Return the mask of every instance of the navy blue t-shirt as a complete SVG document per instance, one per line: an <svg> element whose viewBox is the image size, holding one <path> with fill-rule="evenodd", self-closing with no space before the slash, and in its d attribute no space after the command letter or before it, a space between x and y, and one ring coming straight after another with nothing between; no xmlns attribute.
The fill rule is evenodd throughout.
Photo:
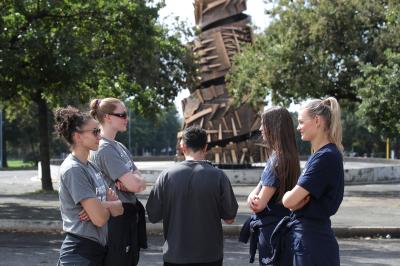
<svg viewBox="0 0 400 266"><path fill-rule="evenodd" d="M343 199L344 187L344 179L343 160L341 152L338 149L335 144L330 143L322 147L309 158L299 179L297 184L308 191L311 195L310 202L300 210L294 212L295 216L299 218L300 217L325 220L336 213Z"/></svg>
<svg viewBox="0 0 400 266"><path fill-rule="evenodd" d="M273 187L279 189L280 184L279 179L276 174L274 169L274 165L276 160L275 154L272 154L268 160L267 159L266 165L262 173L261 178L260 184L263 186ZM276 193L270 200L266 208L258 214L266 215L271 216L286 216L290 214L290 211L283 206L281 201L277 202L276 197Z"/></svg>

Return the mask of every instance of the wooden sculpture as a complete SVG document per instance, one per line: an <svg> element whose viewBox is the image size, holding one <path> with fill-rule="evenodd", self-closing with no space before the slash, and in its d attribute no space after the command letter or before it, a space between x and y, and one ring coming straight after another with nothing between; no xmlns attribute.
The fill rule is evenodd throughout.
<svg viewBox="0 0 400 266"><path fill-rule="evenodd" d="M183 115L184 113L183 129L195 125L206 129L209 150L206 158L223 167L248 166L252 163L265 158L264 148L258 144L252 138L258 131L260 124L259 109L254 109L243 99L239 108L234 106L234 101L227 91L224 77L229 72L233 57L236 53L240 53L244 45L252 42L252 32L249 24L251 19L241 11L246 10L246 0L194 0L196 24L200 27L201 31L193 45L193 52L199 67L198 73L201 86L193 89L191 95L182 101ZM183 132L178 132L178 144L179 142ZM178 160L183 158L178 154Z"/></svg>

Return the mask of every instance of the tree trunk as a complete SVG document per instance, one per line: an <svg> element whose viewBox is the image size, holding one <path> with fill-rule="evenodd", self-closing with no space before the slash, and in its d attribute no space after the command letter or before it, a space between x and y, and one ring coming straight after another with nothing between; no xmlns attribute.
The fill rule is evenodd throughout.
<svg viewBox="0 0 400 266"><path fill-rule="evenodd" d="M5 112L3 109L2 116L2 121L1 121L3 124L1 128L2 128L2 147L2 151L1 150L0 152L2 152L2 163L3 168L4 168L8 167L7 160L7 156L6 141L5 126L6 121L5 116Z"/></svg>
<svg viewBox="0 0 400 266"><path fill-rule="evenodd" d="M41 175L42 189L46 191L52 191L53 189L51 177L50 172L50 163L49 146L48 123L48 109L47 102L43 98L39 96L36 100L38 107L39 136L39 156L41 164Z"/></svg>

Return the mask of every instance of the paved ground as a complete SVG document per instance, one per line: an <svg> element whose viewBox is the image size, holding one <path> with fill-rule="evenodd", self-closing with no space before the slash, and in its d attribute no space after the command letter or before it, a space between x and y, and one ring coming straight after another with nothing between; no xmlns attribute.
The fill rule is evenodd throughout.
<svg viewBox="0 0 400 266"><path fill-rule="evenodd" d="M332 218L333 228L371 228L375 230L372 236L376 236L377 231L382 238L355 238L339 239L341 254L342 265L400 265L400 239L393 239L400 236L400 184L388 184L384 185L345 186L345 197L338 213ZM57 194L39 194L34 192L40 189L40 181L37 176L37 171L0 171L0 230L5 222L25 222L23 228L30 230L40 226L48 228L60 225L60 218L58 198ZM0 261L0 266L27 265L54 265L58 256L58 252L63 236L59 234L40 234L8 232L0 232L0 253L3 257ZM237 242L235 237L231 236L225 239L225 265L247 265L247 246ZM161 251L162 237L150 236L150 248L142 253L142 258L139 265L161 265ZM240 205L238 217L235 223L238 227L248 215L249 211L245 205L246 198L253 186L234 186L234 190ZM145 192L140 194L139 198L145 203L151 188L151 183ZM54 179L54 188L58 188L58 181ZM49 224L42 224L43 220ZM376 229L386 229L380 231Z"/></svg>
<svg viewBox="0 0 400 266"><path fill-rule="evenodd" d="M400 184L381 184L379 185L368 185L346 186L344 200L337 214L332 217L333 226L349 228L353 227L400 228ZM40 189L41 185L35 171L0 171L0 220L23 220L27 222L44 220L49 221L60 221L59 204L57 194L44 194L32 193ZM237 219L235 224L240 225L250 213L245 202L247 196L253 187L251 186L234 186L234 191L240 205ZM152 185L149 184L147 190L137 196L145 203ZM54 179L54 188L58 188L58 181ZM400 229L396 232L400 233Z"/></svg>
<svg viewBox="0 0 400 266"><path fill-rule="evenodd" d="M57 261L60 247L63 237L61 234L38 234L14 233L0 232L0 253L1 254L0 266L19 266L23 265L36 266L40 266L55 265ZM361 238L357 239L339 239L341 262L341 266L349 266L360 265L373 266L371 265L382 266L386 265L395 266L400 265L400 239L370 239ZM237 241L236 238L229 237L225 239L224 265L235 266L252 265L248 263L248 246ZM162 265L162 254L161 252L162 238L158 236L153 236L149 238L149 248L141 253L140 266L157 265Z"/></svg>

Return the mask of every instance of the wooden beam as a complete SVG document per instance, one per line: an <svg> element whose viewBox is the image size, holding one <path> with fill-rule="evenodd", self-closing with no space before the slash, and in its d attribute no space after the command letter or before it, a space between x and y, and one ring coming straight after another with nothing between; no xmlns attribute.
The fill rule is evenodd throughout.
<svg viewBox="0 0 400 266"><path fill-rule="evenodd" d="M205 117L202 117L199 125L200 128L203 128L204 118Z"/></svg>
<svg viewBox="0 0 400 266"><path fill-rule="evenodd" d="M261 120L260 117L257 117L255 121L253 123L250 130L253 131L257 130L258 128L259 130Z"/></svg>
<svg viewBox="0 0 400 266"><path fill-rule="evenodd" d="M238 162L238 160L236 152L237 144L236 144L232 142L230 142L229 145L225 146L228 148L226 149L230 149L231 156L232 158L232 162L235 164L239 163Z"/></svg>
<svg viewBox="0 0 400 266"><path fill-rule="evenodd" d="M222 152L222 148L218 146L213 147L211 150L213 154L214 152L215 157L215 161L218 165L220 162L220 153Z"/></svg>
<svg viewBox="0 0 400 266"><path fill-rule="evenodd" d="M240 117L238 111L236 111L234 112L236 119L237 119L239 128L242 128L242 123L241 125Z"/></svg>
<svg viewBox="0 0 400 266"><path fill-rule="evenodd" d="M250 155L250 163L253 164L254 163L254 159L252 155Z"/></svg>
<svg viewBox="0 0 400 266"><path fill-rule="evenodd" d="M241 159L240 160L240 164L243 164L244 162L245 157L248 150L247 148L243 148L242 151Z"/></svg>
<svg viewBox="0 0 400 266"><path fill-rule="evenodd" d="M235 136L237 136L237 131L235 123L233 118L231 118L232 128L234 137Z"/></svg>
<svg viewBox="0 0 400 266"><path fill-rule="evenodd" d="M227 131L229 129L226 122L225 117L222 117L222 121L225 128Z"/></svg>
<svg viewBox="0 0 400 266"><path fill-rule="evenodd" d="M214 110L211 108L212 107L208 108L196 113L188 118L188 119L185 120L185 123L188 124L198 119L199 118L204 116L212 112Z"/></svg>
<svg viewBox="0 0 400 266"><path fill-rule="evenodd" d="M199 89L197 90L195 91L197 92L195 92L201 103L204 103L204 98L202 96L201 90Z"/></svg>
<svg viewBox="0 0 400 266"><path fill-rule="evenodd" d="M208 134L219 134L219 130L213 130L207 129L206 132ZM232 133L232 130L222 130L222 133Z"/></svg>

